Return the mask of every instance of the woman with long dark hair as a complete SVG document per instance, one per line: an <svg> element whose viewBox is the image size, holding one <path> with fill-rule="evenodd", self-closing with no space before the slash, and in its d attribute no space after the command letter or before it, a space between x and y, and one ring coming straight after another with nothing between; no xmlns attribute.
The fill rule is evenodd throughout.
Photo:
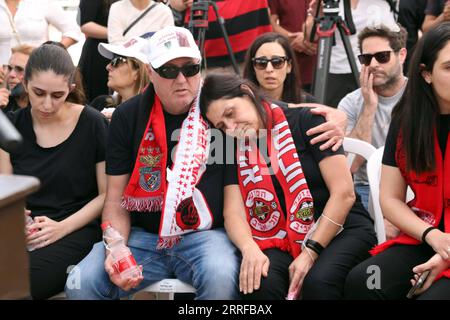
<svg viewBox="0 0 450 320"><path fill-rule="evenodd" d="M45 44L34 50L29 59L25 69L24 86L28 94L30 106L9 114L10 119L22 136L24 141L21 149L10 153L0 150L0 173L35 176L40 179L41 185L38 191L27 197L26 206L34 222L26 228L28 232L26 240L29 250L34 249L29 253L31 295L33 299L45 299L63 291L68 272L68 267L75 265L87 255L94 244L100 240L101 232L96 218L101 214L106 186L105 163L105 150L107 127L107 120L93 108L68 101L69 96L75 89L74 78L76 70L71 58L65 49L51 44Z"/></svg>
<svg viewBox="0 0 450 320"><path fill-rule="evenodd" d="M82 75L86 96L88 102L100 95L107 95L109 92L107 85L108 78L106 67L109 61L99 54L97 47L100 42L107 42L107 24L109 12L111 4L118 0L81 0L79 5L80 21L81 31L85 34L86 38L82 51L78 65Z"/></svg>
<svg viewBox="0 0 450 320"><path fill-rule="evenodd" d="M369 256L368 251L376 242L373 223L360 202L356 202L352 178L342 149L321 151L321 144L311 145L313 137L306 134L311 128L325 123L323 117L312 114L309 108L285 108L269 102L250 81L231 74L211 74L206 77L201 93L200 102L202 113L213 126L238 139L236 154L236 176L229 178L236 183L225 186L225 193L235 200L224 210L225 228L230 238L242 253L240 277L240 287L244 299L272 299L295 298L300 295L305 299L339 299L343 297L343 286L348 272L357 264Z"/></svg>
<svg viewBox="0 0 450 320"><path fill-rule="evenodd" d="M384 153L380 189L380 197L383 214L402 232L399 236L376 247L371 251L375 256L357 266L348 276L345 293L348 298L359 299L404 299L411 288L425 272L429 273L422 287L414 292L418 299L450 299L450 141L449 137L450 131L450 23L443 23L425 34L419 41L410 62L409 79L404 95L393 111L391 124L387 138ZM367 266L377 265L381 273L377 287L367 288ZM405 203L406 190L409 185L416 196L410 202Z"/></svg>
<svg viewBox="0 0 450 320"><path fill-rule="evenodd" d="M301 94L301 87L297 64L293 49L291 47L287 38L277 33L270 32L263 34L256 38L249 48L245 59L243 76L259 86L263 91L267 95L272 99L290 103L296 103L305 102Z"/></svg>

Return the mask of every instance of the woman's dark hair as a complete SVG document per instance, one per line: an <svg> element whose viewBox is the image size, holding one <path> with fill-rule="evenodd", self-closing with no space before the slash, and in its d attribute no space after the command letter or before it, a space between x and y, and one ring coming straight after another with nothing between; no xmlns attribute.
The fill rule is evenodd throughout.
<svg viewBox="0 0 450 320"><path fill-rule="evenodd" d="M407 169L412 170L419 174L425 172L435 170L434 135L433 133L439 123L438 118L440 114L440 109L431 84L427 83L422 75L425 72L432 72L439 53L450 41L450 23L446 22L441 24L424 34L417 44L410 62L408 73L409 78L405 92L399 102L392 111L392 121L400 128L403 139L406 155Z"/></svg>
<svg viewBox="0 0 450 320"><path fill-rule="evenodd" d="M66 101L79 104L85 104L86 99L83 88L81 75L76 67L75 67L69 54L63 45L57 42L47 42L34 50L31 54L25 69L25 81L28 82L36 72L47 71L52 71L58 75L62 75L68 79L68 85L75 84L75 87L69 94Z"/></svg>
<svg viewBox="0 0 450 320"><path fill-rule="evenodd" d="M252 82L233 73L225 73L221 74L217 73L210 73L205 79L201 91L199 100L201 113L204 119L207 119L206 114L210 104L215 100L224 99L230 99L238 97L248 96L252 100L256 107L257 112L265 126L266 124L266 113L262 103L266 99L263 93Z"/></svg>
<svg viewBox="0 0 450 320"><path fill-rule="evenodd" d="M261 35L255 39L247 51L246 57L245 59L243 76L258 85L258 83L252 61L257 51L263 44L276 42L282 46L288 59L291 64L291 72L287 74L283 86L282 101L292 103L300 103L302 99L300 78L298 72L298 67L294 52L287 38L277 33L269 32Z"/></svg>

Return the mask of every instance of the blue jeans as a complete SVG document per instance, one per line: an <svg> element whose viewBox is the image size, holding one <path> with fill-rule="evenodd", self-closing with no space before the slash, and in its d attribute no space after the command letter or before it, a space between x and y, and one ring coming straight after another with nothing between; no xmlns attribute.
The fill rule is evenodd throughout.
<svg viewBox="0 0 450 320"><path fill-rule="evenodd" d="M96 243L91 251L68 276L65 291L68 299L118 299L132 294L144 288L153 283L166 278L176 278L193 286L196 290L196 299L221 300L239 299L239 289L238 284L240 261L237 248L230 242L223 228L191 233L184 235L180 243L169 249L156 249L158 241L158 235L147 232L140 228L132 228L129 239L128 245L138 264L142 265L144 279L138 287L126 292L114 285L110 280L104 268L105 250L102 242Z"/></svg>
<svg viewBox="0 0 450 320"><path fill-rule="evenodd" d="M360 195L361 199L361 202L366 209L367 211L368 209L369 197L370 191L370 187L369 185L357 184L355 186L356 192Z"/></svg>

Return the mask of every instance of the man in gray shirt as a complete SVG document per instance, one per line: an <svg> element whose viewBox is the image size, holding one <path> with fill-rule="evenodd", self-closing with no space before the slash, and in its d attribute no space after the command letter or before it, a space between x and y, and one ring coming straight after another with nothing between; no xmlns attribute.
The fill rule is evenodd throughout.
<svg viewBox="0 0 450 320"><path fill-rule="evenodd" d="M359 47L361 53L358 57L362 66L360 77L360 88L350 93L341 100L337 108L347 113L348 121L346 136L366 141L377 148L384 146L391 119L391 113L393 108L400 99L404 91L407 79L403 75L403 64L407 56L406 43L407 33L403 28L396 25L388 27L382 25L374 27L367 27L358 34ZM362 157L355 157L351 170L354 175L354 183L365 207L368 208L369 188L364 160Z"/></svg>

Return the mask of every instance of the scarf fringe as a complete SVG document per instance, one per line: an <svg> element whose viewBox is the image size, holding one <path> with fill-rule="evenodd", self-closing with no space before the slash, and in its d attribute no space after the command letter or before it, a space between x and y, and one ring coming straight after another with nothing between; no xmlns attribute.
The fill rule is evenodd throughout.
<svg viewBox="0 0 450 320"><path fill-rule="evenodd" d="M130 212L132 211L145 212L160 212L162 209L162 197L143 198L139 198L128 196L124 196L121 203L122 207Z"/></svg>
<svg viewBox="0 0 450 320"><path fill-rule="evenodd" d="M182 239L182 237L180 236L164 236L166 237L161 237L158 242L157 249L170 249L180 242Z"/></svg>

